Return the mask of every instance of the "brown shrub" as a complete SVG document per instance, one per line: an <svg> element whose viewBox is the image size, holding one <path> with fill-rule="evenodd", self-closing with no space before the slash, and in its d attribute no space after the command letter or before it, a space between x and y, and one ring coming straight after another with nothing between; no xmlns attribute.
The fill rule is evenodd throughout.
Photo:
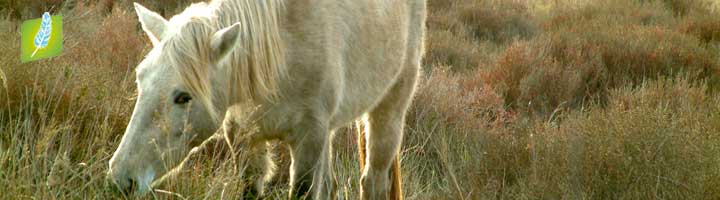
<svg viewBox="0 0 720 200"><path fill-rule="evenodd" d="M712 4L712 0L661 0L662 2L674 15L679 16L693 15L699 12L706 13L710 12L709 8Z"/></svg>
<svg viewBox="0 0 720 200"><path fill-rule="evenodd" d="M451 1L430 0L429 5L427 43L428 51L424 61L426 67L439 65L448 66L454 71L470 71L482 64L489 64L494 58L495 52L507 43L517 39L527 39L533 36L536 28L527 8L527 4L513 1L492 1L488 0L474 1L455 0Z"/></svg>
<svg viewBox="0 0 720 200"><path fill-rule="evenodd" d="M539 36L531 41L518 43L508 48L504 54L498 58L497 62L482 74L483 78L506 98L506 102L515 107L523 107L531 102L531 108L547 114L564 101L573 105L590 100L602 100L607 89L625 85L636 85L647 79L677 74L688 73L695 79L709 78L714 81L720 63L714 58L711 50L706 49L702 42L694 38L657 26L627 25L600 25L590 24L566 28Z"/></svg>
<svg viewBox="0 0 720 200"><path fill-rule="evenodd" d="M75 8L76 5L85 6L89 5L98 10L100 14L106 14L111 13L114 8L118 7L124 10L132 11L132 3L137 2L157 12L166 17L176 14L192 3L203 2L203 0L148 0L126 1L104 0L44 0L40 1L28 0L6 0L0 2L0 13L4 13L0 17L8 17L15 20L25 20L34 18L38 18L45 12L50 12L56 14L66 12Z"/></svg>
<svg viewBox="0 0 720 200"><path fill-rule="evenodd" d="M442 65L447 66L451 66L450 69L457 72L464 72L473 70L482 64L491 63L496 53L497 45L487 42L473 40L458 34L454 34L449 31L438 31L427 32L428 39L426 44L429 50L426 53L424 59L425 67L426 71L431 71L430 67Z"/></svg>
<svg viewBox="0 0 720 200"><path fill-rule="evenodd" d="M685 18L681 24L677 28L679 32L694 36L700 39L705 43L716 42L720 42L720 15L702 15L701 14L690 16Z"/></svg>
<svg viewBox="0 0 720 200"><path fill-rule="evenodd" d="M621 197L637 199L655 198L680 199L701 199L719 195L717 187L719 174L716 170L718 149L713 147L720 139L716 133L720 127L717 109L718 96L708 96L705 84L695 84L685 78L663 79L651 81L637 88L625 87L611 91L609 97L610 105L605 109L596 109L588 113L579 112L566 116L566 120L561 127L545 129L539 138L545 145L539 156L548 159L537 164L544 170L559 172L558 176L564 177L566 193L575 194L582 198L603 199ZM550 185L555 180L545 177L548 182L541 181ZM566 137L562 140L552 139L557 137Z"/></svg>
<svg viewBox="0 0 720 200"><path fill-rule="evenodd" d="M452 74L447 67L436 67L429 76L421 81L417 91L414 106L420 106L412 109L414 113L410 115L415 116L419 119L411 118L410 121L423 121L430 120L441 121L445 124L467 129L477 129L487 125L488 122L502 123L511 115L504 108L504 103L502 97L494 92L489 85L472 76Z"/></svg>
<svg viewBox="0 0 720 200"><path fill-rule="evenodd" d="M608 0L606 1L589 1L575 7L560 7L555 9L550 15L548 19L540 23L542 28L548 31L554 31L564 28L581 26L589 24L595 24L599 26L603 26L615 24L632 25L646 25L650 26L659 25L667 25L674 24L676 20L673 16L672 11L668 10L662 3L653 0L647 1Z"/></svg>
<svg viewBox="0 0 720 200"><path fill-rule="evenodd" d="M407 115L406 135L403 144L404 171L411 171L413 175L404 177L404 183L407 187L407 193L421 199L451 199L467 196L467 191L477 189L468 185L499 187L518 176L514 172L526 166L522 155L509 155L517 152L523 145L509 145L516 142L518 138L510 137L504 133L487 134L483 131L507 126L508 123L515 121L516 115L505 110L502 98L486 84L473 76L451 73L447 67L438 66L419 84L413 104ZM422 190L426 187L445 188L438 190ZM486 195L491 193L473 193L473 196ZM503 174L503 171L512 171L513 174ZM514 156L518 159L508 159Z"/></svg>
<svg viewBox="0 0 720 200"><path fill-rule="evenodd" d="M646 82L637 87L625 86L608 91L608 105L590 104L582 110L561 110L553 117L536 118L523 114L499 126L464 127L458 124L449 124L438 118L418 118L427 107L454 107L443 104L425 104L426 93L420 92L410 117L420 122L410 120L408 126L409 132L406 137L405 165L413 174L404 180L416 190L422 186L442 189L430 192L410 190L421 198L455 199L468 196L484 199L611 199L623 197L634 199L663 198L668 199L697 199L712 198L720 194L717 186L720 182L720 175L717 171L720 136L714 133L720 131L718 105L720 97L709 93L706 83L689 80L685 75L677 78L661 78ZM454 101L455 96L449 94L446 101Z"/></svg>
<svg viewBox="0 0 720 200"><path fill-rule="evenodd" d="M0 11L3 11L3 17L9 17L13 19L22 19L39 18L43 12L50 11L58 11L63 4L63 0L52 0L38 1L16 0L6 0L0 2Z"/></svg>
<svg viewBox="0 0 720 200"><path fill-rule="evenodd" d="M490 1L472 1L472 3L457 4L456 10L459 20L464 24L463 28L475 38L483 40L488 40L500 43L506 42L518 38L528 38L532 36L535 30L529 13L528 12L527 4L514 1L488 2Z"/></svg>

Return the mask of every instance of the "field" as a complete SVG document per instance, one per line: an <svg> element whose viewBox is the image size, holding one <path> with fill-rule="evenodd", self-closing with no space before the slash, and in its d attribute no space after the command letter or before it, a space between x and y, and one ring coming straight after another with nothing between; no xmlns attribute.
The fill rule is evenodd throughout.
<svg viewBox="0 0 720 200"><path fill-rule="evenodd" d="M404 192L407 199L720 199L720 2L711 0L429 0L428 29L422 79L407 118L402 153ZM94 0L65 2L57 0L38 3L10 0L0 4L0 199L99 199L122 198L105 179L108 162L119 142L132 111L136 93L134 68L151 48L150 42L142 32L130 2ZM242 195L249 176L241 170L242 160L208 150L190 158L186 166L158 187L147 199L233 199ZM47 8L64 15L64 52L60 57L20 64L20 22L37 17ZM335 139L337 188L342 199L357 199L359 170L353 128L338 131ZM283 199L287 194L287 153L282 145L276 145L279 170L269 189L269 199ZM170 16L189 4L160 0L144 0L143 4Z"/></svg>

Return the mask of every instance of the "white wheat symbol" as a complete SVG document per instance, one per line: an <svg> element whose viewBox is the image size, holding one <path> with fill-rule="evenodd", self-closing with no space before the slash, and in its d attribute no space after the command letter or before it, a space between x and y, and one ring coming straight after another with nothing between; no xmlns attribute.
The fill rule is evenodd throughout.
<svg viewBox="0 0 720 200"><path fill-rule="evenodd" d="M50 14L46 12L42 15L41 25L34 39L34 44L36 47L35 51L32 53L31 57L34 57L38 50L43 48L47 46L49 41L52 29L52 25L51 27L52 22Z"/></svg>

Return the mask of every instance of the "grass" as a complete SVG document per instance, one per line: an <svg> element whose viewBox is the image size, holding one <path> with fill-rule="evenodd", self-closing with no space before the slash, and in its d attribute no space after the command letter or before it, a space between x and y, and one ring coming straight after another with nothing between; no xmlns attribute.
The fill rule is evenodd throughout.
<svg viewBox="0 0 720 200"><path fill-rule="evenodd" d="M719 90L720 20L717 2L707 0L541 0L519 1L480 0L429 0L427 51L422 76L413 105L408 113L402 156L405 195L409 199L715 199L720 197L720 94ZM19 20L34 18L48 5L22 5L12 1L0 4L0 68L2 83L0 94L0 199L98 199L121 198L104 179L108 160L117 146L129 119L135 97L134 68L151 47L142 33L129 2L95 1L53 5L64 15L65 52L59 57L23 64L19 63ZM240 197L253 175L243 170L246 153L237 158L212 150L223 147L213 147L191 157L185 167L158 187L159 191L147 199L231 199ZM353 130L348 128L338 132L335 141L335 171L340 197L356 200L358 193L358 164ZM272 144L279 166L277 178L270 184L269 197L275 199L287 196L287 153L282 145ZM170 15L186 2L168 6L161 1L145 1L152 7L157 7Z"/></svg>

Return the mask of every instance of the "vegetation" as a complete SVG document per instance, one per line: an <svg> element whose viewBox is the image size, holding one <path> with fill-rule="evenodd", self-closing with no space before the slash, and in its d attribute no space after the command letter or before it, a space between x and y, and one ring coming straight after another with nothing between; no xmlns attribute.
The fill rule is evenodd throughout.
<svg viewBox="0 0 720 200"><path fill-rule="evenodd" d="M402 155L404 188L407 199L717 199L720 195L720 56L720 3L710 0L530 0L526 1L496 0L429 0L427 52L424 62L424 74L408 117ZM108 160L119 142L132 111L135 94L134 68L151 47L140 29L130 2L90 1L21 6L15 0L0 5L0 80L0 199L35 198L42 199L117 198L118 194L104 181ZM240 159L208 150L192 157L183 169L163 183L150 198L170 199L229 198L241 196L250 178L237 167L245 164ZM58 57L24 64L19 62L20 20L40 17L36 10L45 10L52 6L64 15L64 54ZM358 169L354 130L348 128L337 133L335 169L339 195L348 199L357 199ZM283 198L287 192L287 155L283 146L276 145L280 172L269 190L271 198ZM187 3L161 7L162 1L147 0L147 4L171 15Z"/></svg>

